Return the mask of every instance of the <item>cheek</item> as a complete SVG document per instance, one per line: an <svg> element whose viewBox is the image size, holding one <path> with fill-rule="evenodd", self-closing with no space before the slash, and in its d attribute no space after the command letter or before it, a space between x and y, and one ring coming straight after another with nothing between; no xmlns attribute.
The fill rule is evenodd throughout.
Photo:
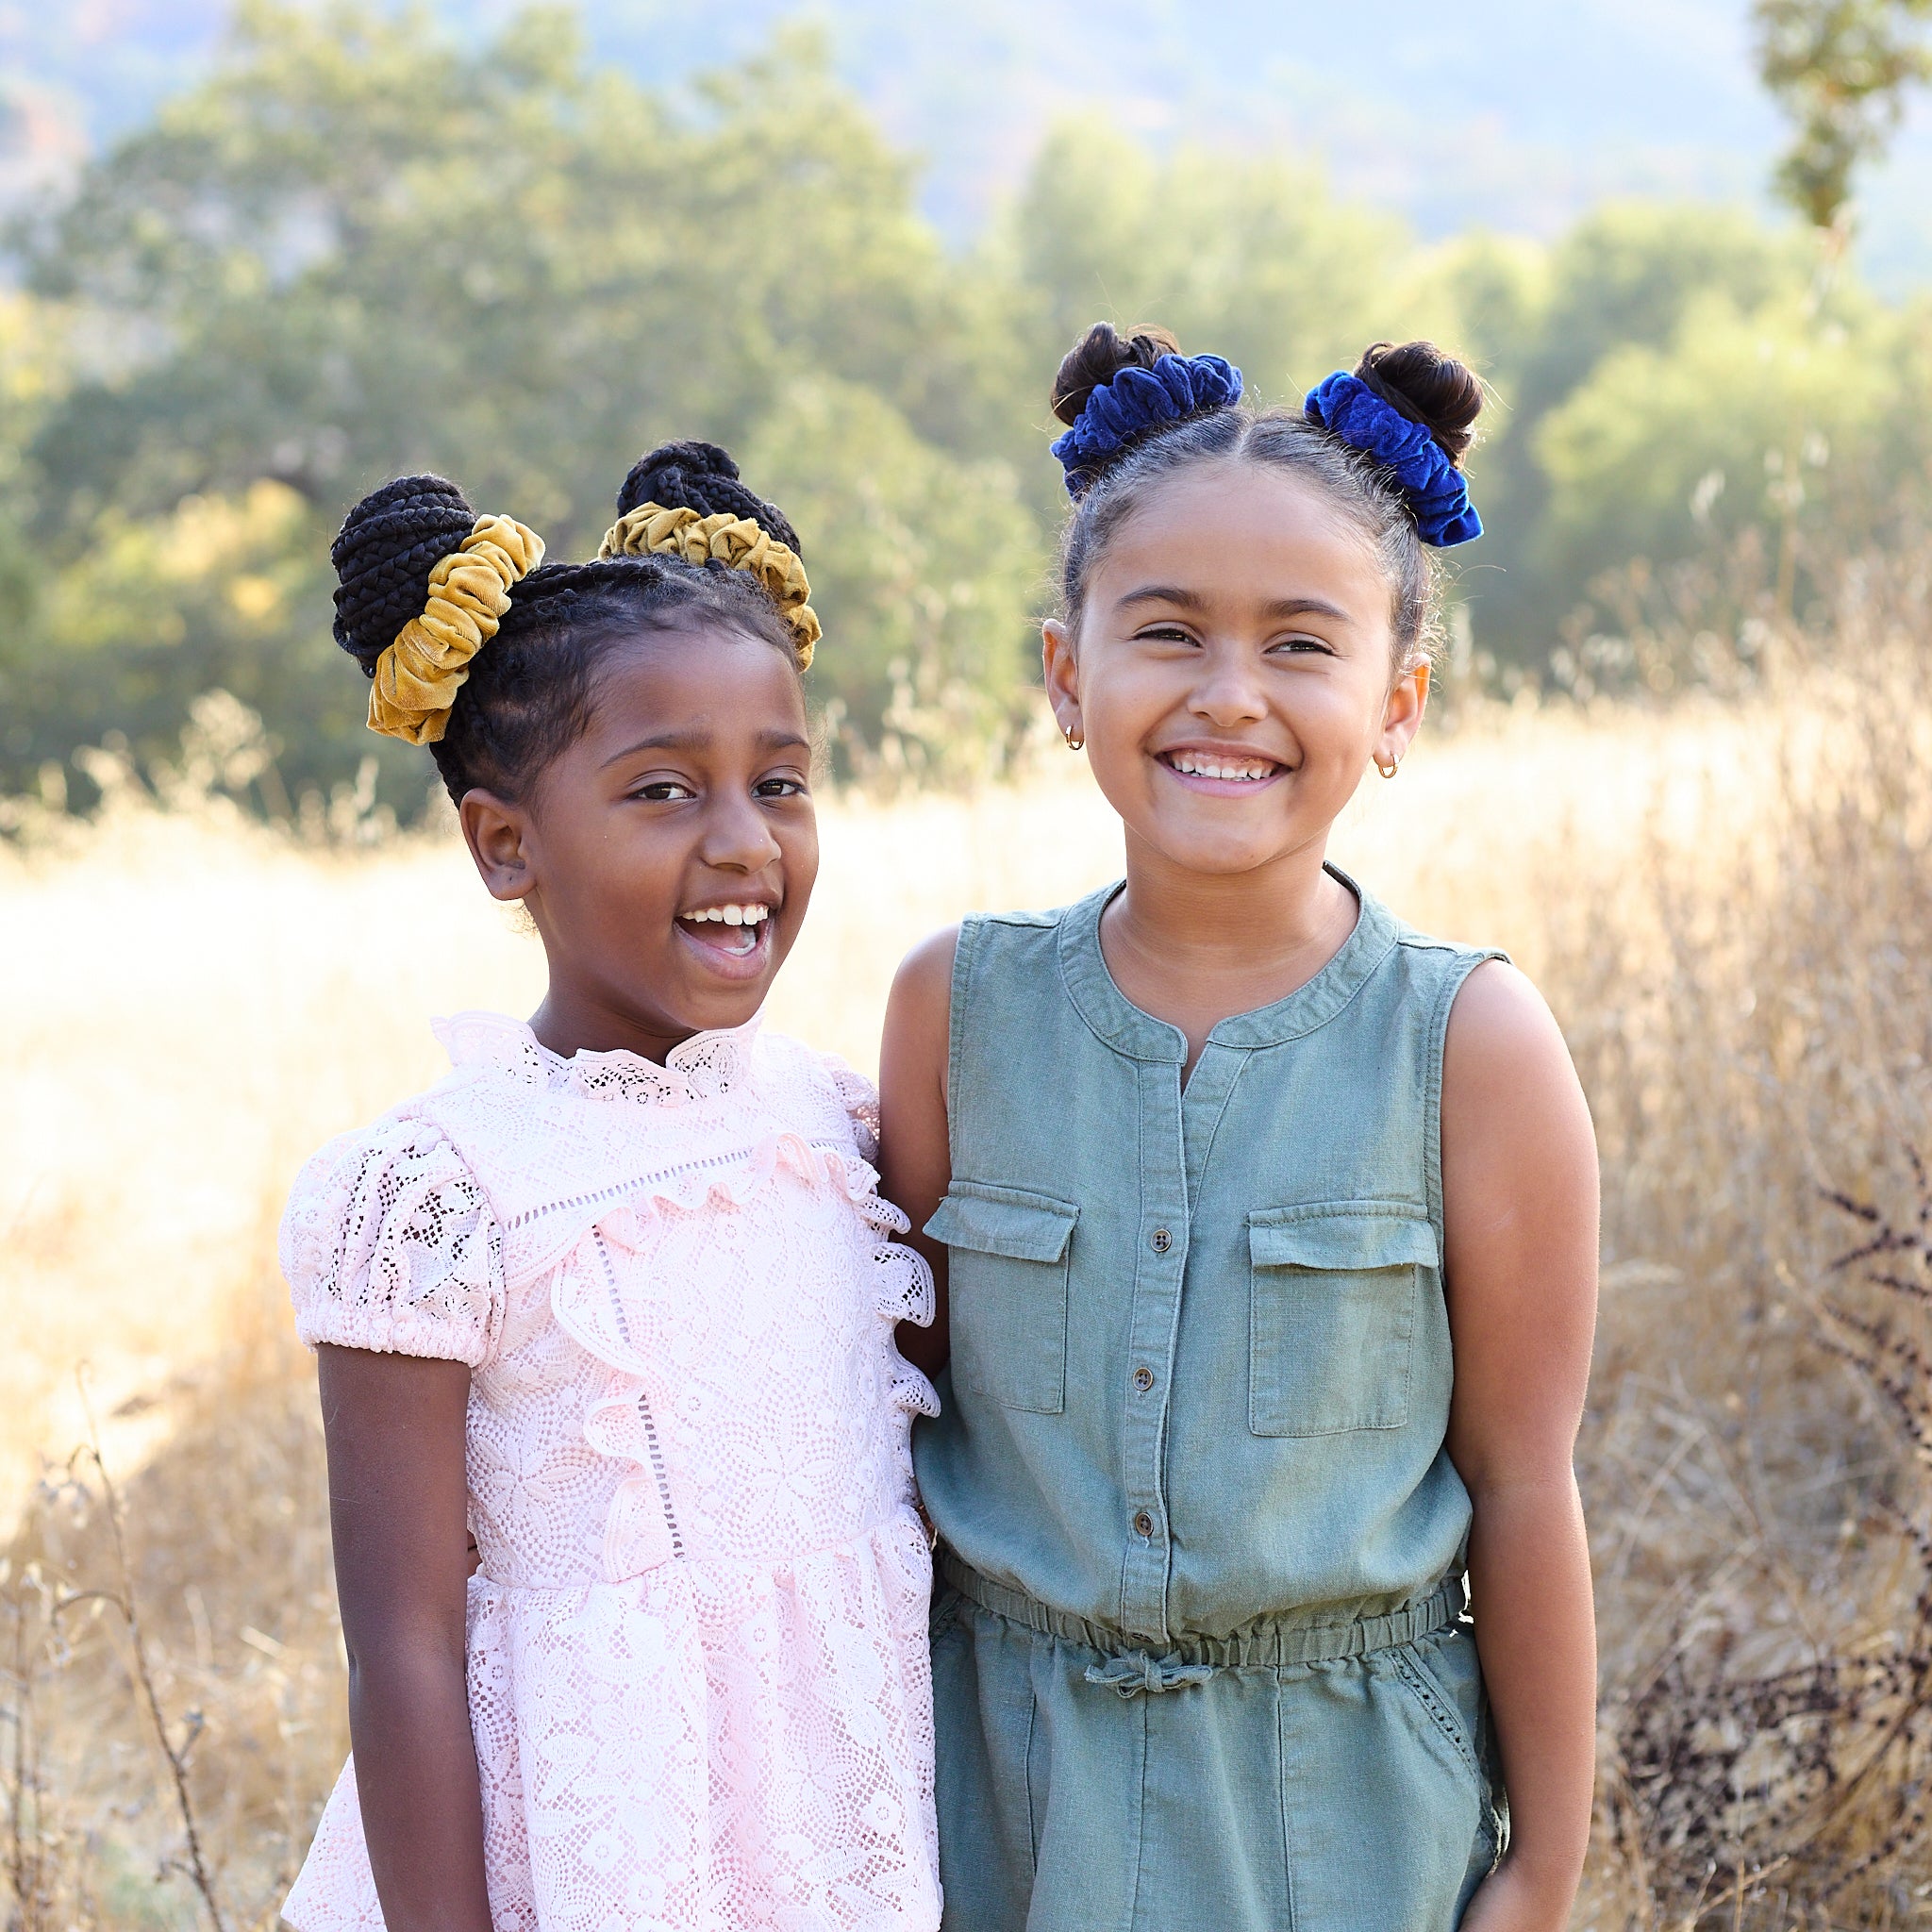
<svg viewBox="0 0 1932 1932"><path fill-rule="evenodd" d="M640 916L662 912L667 921L675 906L681 879L682 855L675 842L655 833L643 815L618 809L590 817L575 828L568 849L558 855L571 900L594 921L633 927Z"/></svg>
<svg viewBox="0 0 1932 1932"><path fill-rule="evenodd" d="M808 809L797 823L782 827L776 835L783 855L788 911L795 906L800 913L815 884L820 863L820 846L815 816Z"/></svg>
<svg viewBox="0 0 1932 1932"><path fill-rule="evenodd" d="M1081 686L1082 713L1089 743L1103 750L1137 738L1185 700L1188 679L1170 667L1124 657L1092 664Z"/></svg>

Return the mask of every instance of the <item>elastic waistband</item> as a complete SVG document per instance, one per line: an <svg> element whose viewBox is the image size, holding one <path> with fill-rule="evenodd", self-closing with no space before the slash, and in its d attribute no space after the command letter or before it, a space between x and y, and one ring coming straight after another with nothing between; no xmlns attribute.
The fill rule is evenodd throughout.
<svg viewBox="0 0 1932 1932"><path fill-rule="evenodd" d="M1431 1593L1393 1612L1344 1621L1313 1622L1293 1613L1260 1619L1227 1639L1183 1635L1162 1642L1062 1612L986 1577L941 1545L937 1565L945 1582L976 1607L1040 1633L1081 1645L1132 1668L1124 1676L1115 1669L1094 1678L1129 1690L1175 1688L1227 1668L1276 1668L1350 1658L1410 1643L1451 1627L1462 1615L1467 1594L1461 1574L1446 1577ZM1182 1672L1199 1674L1172 1683L1155 1680ZM1150 1642L1162 1650L1158 1662L1149 1657Z"/></svg>

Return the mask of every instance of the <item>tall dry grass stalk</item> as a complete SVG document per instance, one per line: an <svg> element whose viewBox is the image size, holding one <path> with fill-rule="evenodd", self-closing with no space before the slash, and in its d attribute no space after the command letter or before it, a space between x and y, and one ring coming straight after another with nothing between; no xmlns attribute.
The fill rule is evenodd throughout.
<svg viewBox="0 0 1932 1932"><path fill-rule="evenodd" d="M1652 712L1604 706L1480 710L1358 802L1338 835L1337 858L1418 924L1507 945L1545 988L1572 1041L1599 1123L1607 1182L1605 1317L1582 1453L1605 1639L1604 1806L1578 1925L1661 1927L1917 1924L1932 1869L1918 1832L1931 1513L1917 1470L1932 1427L1920 1247L1832 1264L1882 1231L1923 1241L1908 1149L1932 1149L1932 722L1919 699L1924 590L1896 575L1845 596L1829 657L1806 668L1768 654L1735 697ZM179 795L158 804L125 785L84 833L53 824L0 851L0 908L25 942L1 950L1 1302L16 1347L0 1359L0 1478L24 1499L0 1591L0 1837L17 1925L208 1924L187 1841L190 1816L225 1926L268 1925L345 1745L313 1376L290 1334L272 1259L275 1213L302 1155L434 1075L431 1011L535 1003L541 962L482 894L446 835L302 848ZM1060 902L1113 872L1118 833L1074 762L1021 791L825 808L826 869L806 937L774 998L772 1021L869 1065L891 967L922 932L974 907ZM122 1568L98 1466L63 1458L87 1434L71 1371L89 1359L127 1536Z"/></svg>

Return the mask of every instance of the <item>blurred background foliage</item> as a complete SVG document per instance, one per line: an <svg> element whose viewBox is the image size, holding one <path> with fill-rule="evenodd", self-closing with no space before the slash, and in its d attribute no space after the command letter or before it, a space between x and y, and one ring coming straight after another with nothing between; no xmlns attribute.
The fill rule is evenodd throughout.
<svg viewBox="0 0 1932 1932"><path fill-rule="evenodd" d="M720 440L800 527L829 640L812 681L841 774L952 781L1008 769L1034 730L1025 689L1061 500L1043 393L1060 352L1095 315L1157 320L1241 363L1255 393L1285 402L1375 338L1429 332L1474 359L1499 404L1472 470L1491 536L1457 560L1458 658L1505 687L1611 662L1580 647L1631 581L1702 559L1755 556L1759 571L1712 570L1702 623L1737 629L1768 596L1799 619L1821 588L1819 564L1919 525L1932 434L1932 303L1877 299L1840 245L1740 209L1677 204L1607 204L1547 245L1477 232L1424 247L1393 216L1340 196L1306 158L1181 145L1158 156L1099 119L1065 123L1044 142L1022 187L966 246L947 246L917 208L912 162L891 148L803 32L675 94L592 66L568 11L531 10L496 36L453 33L420 12L245 0L217 68L11 226L0 308L0 789L90 802L75 749L108 742L143 761L172 755L197 697L223 690L259 715L267 734L249 796L273 817L355 782L405 817L422 807L423 761L360 729L363 690L329 637L327 542L348 504L388 475L430 467L543 531L556 557L589 553L632 458L673 434Z"/></svg>

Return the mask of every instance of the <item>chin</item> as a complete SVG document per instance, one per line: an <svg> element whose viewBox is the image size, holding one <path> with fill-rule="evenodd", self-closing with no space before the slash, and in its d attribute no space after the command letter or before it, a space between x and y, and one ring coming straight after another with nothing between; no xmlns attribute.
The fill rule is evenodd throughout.
<svg viewBox="0 0 1932 1932"><path fill-rule="evenodd" d="M1280 833L1266 837L1243 836L1231 830L1226 834L1169 834L1149 839L1148 842L1176 868L1204 876L1231 876L1255 872L1287 857L1299 842Z"/></svg>
<svg viewBox="0 0 1932 1932"><path fill-rule="evenodd" d="M746 1024L756 1016L770 991L771 974L762 979L728 988L693 988L679 1004L680 1022L703 1032L727 1031Z"/></svg>

